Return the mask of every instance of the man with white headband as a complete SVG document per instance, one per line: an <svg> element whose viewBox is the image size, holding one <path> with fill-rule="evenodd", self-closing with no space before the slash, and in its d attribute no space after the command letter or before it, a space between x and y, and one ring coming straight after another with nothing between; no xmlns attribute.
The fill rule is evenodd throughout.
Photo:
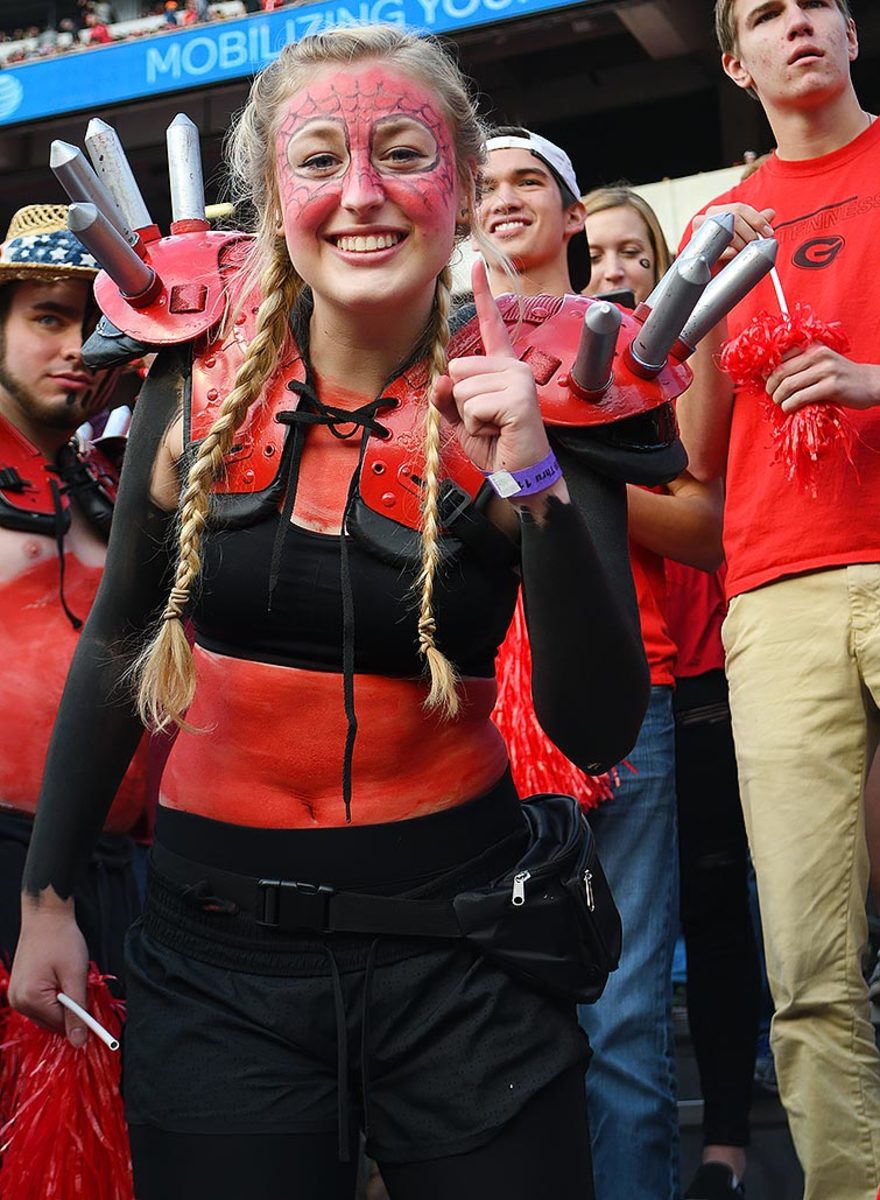
<svg viewBox="0 0 880 1200"><path fill-rule="evenodd" d="M479 221L490 241L511 261L518 274L520 291L525 295L577 293L590 281L589 249L584 231L585 212L580 200L580 189L569 155L549 140L524 128L505 128L486 142L490 160L483 174ZM510 279L498 262L488 262L490 283L495 294L510 291Z"/></svg>
<svg viewBox="0 0 880 1200"><path fill-rule="evenodd" d="M648 711L634 750L621 770L613 795L590 814L594 836L622 917L625 942L620 964L600 1001L579 1014L594 1051L587 1086L597 1200L670 1200L678 1194L678 1126L672 1053L671 965L678 920L678 870L672 700L675 648L665 624L663 554L684 558L691 565L711 570L717 564L702 557L708 545L720 562L721 489L700 484L685 471L668 483L668 494L659 495L630 485L630 558L652 686ZM560 296L589 283L589 248L584 229L585 211L570 158L549 140L524 129L504 130L489 138L477 219L483 239L513 264L521 294ZM490 283L496 294L513 291L508 270L489 255ZM548 764L541 791L567 790L552 757L541 754ZM505 644L497 662L499 677L509 669L515 679L519 648ZM581 253L587 274L573 279ZM508 747L516 773L516 745Z"/></svg>

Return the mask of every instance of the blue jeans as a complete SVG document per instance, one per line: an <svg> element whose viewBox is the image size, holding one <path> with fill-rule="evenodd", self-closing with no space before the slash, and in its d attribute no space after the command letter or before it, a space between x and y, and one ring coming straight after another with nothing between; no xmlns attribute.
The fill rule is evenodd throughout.
<svg viewBox="0 0 880 1200"><path fill-rule="evenodd" d="M611 977L599 1003L579 1008L579 1018L595 1053L588 1074L588 1101L593 1150L596 1200L676 1200L679 1195L678 1127L671 1003L671 968L678 923L678 866L672 692L670 687L655 686L637 744L627 761L638 771L634 775L624 763L619 767L620 785L611 799L589 814L602 865L611 885L623 922L623 951L619 968Z"/></svg>

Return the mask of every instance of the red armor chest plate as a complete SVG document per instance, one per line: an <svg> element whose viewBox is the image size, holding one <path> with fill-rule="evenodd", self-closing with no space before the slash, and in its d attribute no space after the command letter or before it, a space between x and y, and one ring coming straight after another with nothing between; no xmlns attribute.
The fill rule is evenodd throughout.
<svg viewBox="0 0 880 1200"><path fill-rule="evenodd" d="M572 428L599 427L651 410L674 399L689 386L692 376L688 367L674 359L654 378L647 380L632 373L624 351L640 328L640 321L624 312L610 386L598 400L584 400L569 387L569 370L577 355L584 315L592 300L578 296L519 298L507 296L498 301L518 356L532 367L545 424ZM358 490L368 508L414 530L421 528L422 430L428 370L424 359L401 373L382 393L397 403L379 411L377 419L389 431L386 438L370 436ZM215 493L261 493L276 479L287 430L274 419L279 412L296 408L299 397L288 389L289 382L305 380L305 365L298 350L292 345L265 389L262 400L250 410L226 459L227 473L213 485ZM244 308L231 332L198 348L193 364L190 442L200 441L209 431L229 393L251 337L256 302ZM452 435L443 442L443 474L473 498L483 484L484 476L467 458ZM475 317L449 341L450 358L484 353Z"/></svg>

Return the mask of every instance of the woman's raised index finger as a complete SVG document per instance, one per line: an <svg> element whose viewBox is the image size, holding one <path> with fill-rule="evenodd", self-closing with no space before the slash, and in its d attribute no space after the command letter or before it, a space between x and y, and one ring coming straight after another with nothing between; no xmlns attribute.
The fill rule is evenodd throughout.
<svg viewBox="0 0 880 1200"><path fill-rule="evenodd" d="M504 322L490 289L485 265L481 259L477 259L473 265L471 277L473 294L481 337L486 356L503 356L512 358L516 357Z"/></svg>

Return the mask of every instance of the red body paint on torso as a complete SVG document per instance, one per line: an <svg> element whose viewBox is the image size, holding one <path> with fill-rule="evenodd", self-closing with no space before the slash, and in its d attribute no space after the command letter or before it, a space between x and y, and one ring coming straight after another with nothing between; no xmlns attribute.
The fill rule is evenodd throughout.
<svg viewBox="0 0 880 1200"><path fill-rule="evenodd" d="M70 663L79 638L63 610L59 598L59 565L53 541L48 538L0 529L0 707L0 806L31 813L36 809L47 748ZM128 770L104 828L116 832L128 831L143 812L147 792L143 747ZM101 567L84 562L70 551L65 554L65 596L72 611L81 618L87 617L101 577Z"/></svg>
<svg viewBox="0 0 880 1200"><path fill-rule="evenodd" d="M346 725L342 675L263 663L215 654L197 646L193 649L198 672L196 696L186 720L202 733L179 733L163 776L160 799L163 804L234 824L293 828L344 824L341 784ZM455 722L426 714L422 706L426 690L424 682L359 674L354 677L358 729L353 772L352 820L358 825L399 820L453 806L484 792L501 777L507 761L504 743L490 719L496 693L494 678L462 681L463 713ZM310 427L303 451L293 521L319 533L338 534L352 474L356 471L360 437L339 441L323 426ZM373 398L319 379L315 381L322 401L333 406L354 410Z"/></svg>
<svg viewBox="0 0 880 1200"><path fill-rule="evenodd" d="M186 719L203 733L179 733L162 779L160 803L218 820L250 826L290 828L343 825L345 821L341 787L345 724L342 676L215 655L197 646L194 651L198 675L197 695ZM495 679L461 681L462 715L450 722L425 713L422 704L426 690L423 682L356 674L355 699L359 722L353 769L352 820L359 825L406 819L454 806L485 792L503 773L508 759L502 738L489 718L496 694Z"/></svg>

